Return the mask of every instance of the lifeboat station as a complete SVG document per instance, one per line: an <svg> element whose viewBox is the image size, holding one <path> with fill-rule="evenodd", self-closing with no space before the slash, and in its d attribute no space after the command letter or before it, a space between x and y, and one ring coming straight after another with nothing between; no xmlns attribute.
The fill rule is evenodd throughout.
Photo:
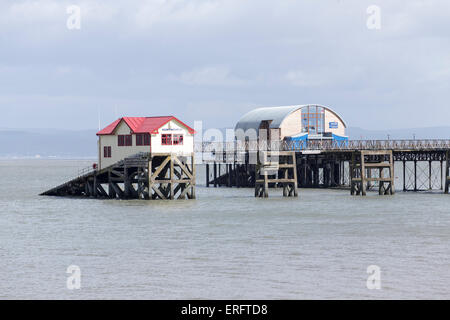
<svg viewBox="0 0 450 320"><path fill-rule="evenodd" d="M334 111L327 107L318 105L301 105L297 106L270 107L254 109L243 116L235 126L236 136L239 140L243 136L249 140L251 136L248 131L254 131L258 137L268 141L276 139L283 140L292 145L296 148L300 148L308 142L321 141L332 141L339 142L344 145L349 141L346 135L346 124L342 118ZM259 132L263 132L268 135L265 137L259 137Z"/></svg>
<svg viewBox="0 0 450 320"><path fill-rule="evenodd" d="M402 177L403 191L442 190L448 194L450 183L450 140L348 140L347 125L343 118L330 107L313 104L287 106L257 108L243 115L234 127L234 141L204 141L196 142L194 129L174 116L122 117L98 132L98 162L91 168L83 170L74 178L41 194L49 196L61 196L150 200L195 199L196 177L195 154L200 154L206 171L206 187L224 187L253 188L255 197L268 197L270 188L280 188L284 197L298 197L298 188L335 188L348 189L351 195L366 195L368 191L377 191L379 195L394 195L396 175ZM395 163L401 171L394 173Z"/></svg>

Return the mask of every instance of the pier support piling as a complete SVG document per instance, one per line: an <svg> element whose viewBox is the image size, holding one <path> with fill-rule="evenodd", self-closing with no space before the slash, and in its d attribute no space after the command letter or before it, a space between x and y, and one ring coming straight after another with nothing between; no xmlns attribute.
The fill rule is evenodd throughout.
<svg viewBox="0 0 450 320"><path fill-rule="evenodd" d="M446 154L446 169L445 180L446 180L445 187L445 191L443 191L447 194L449 193L450 183L450 151L447 151Z"/></svg>
<svg viewBox="0 0 450 320"><path fill-rule="evenodd" d="M351 184L351 195L360 195L365 196L367 193L368 187L374 182L378 183L379 193L381 195L390 195L394 194L394 162L392 150L363 150L361 151L353 152L350 168ZM371 174L372 169L378 169L379 173L379 177L373 177Z"/></svg>
<svg viewBox="0 0 450 320"><path fill-rule="evenodd" d="M255 197L262 197L267 198L268 196L269 185L272 184L283 188L283 197L298 197L297 180L297 169L295 152L283 151L262 151L258 157L258 164L256 165L255 176Z"/></svg>

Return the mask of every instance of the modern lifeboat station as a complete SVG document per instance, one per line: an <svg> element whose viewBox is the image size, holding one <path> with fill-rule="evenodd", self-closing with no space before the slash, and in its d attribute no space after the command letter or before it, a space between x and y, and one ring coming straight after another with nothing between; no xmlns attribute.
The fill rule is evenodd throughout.
<svg viewBox="0 0 450 320"><path fill-rule="evenodd" d="M98 132L98 163L91 168L80 173L74 178L41 194L48 196L60 196L150 200L195 199L196 175L195 154L201 154L206 172L206 187L224 187L253 188L256 197L267 198L271 188L280 188L285 197L298 197L298 188L334 188L349 189L352 195L366 195L368 191L377 191L379 195L393 195L395 191L394 163L399 163L404 191L442 190L448 194L450 182L450 140L349 140L346 134L347 124L339 114L327 106L309 104L275 107L257 108L243 115L234 128L235 138L233 142L207 141L195 142L193 128L174 116L125 117L118 119Z"/></svg>

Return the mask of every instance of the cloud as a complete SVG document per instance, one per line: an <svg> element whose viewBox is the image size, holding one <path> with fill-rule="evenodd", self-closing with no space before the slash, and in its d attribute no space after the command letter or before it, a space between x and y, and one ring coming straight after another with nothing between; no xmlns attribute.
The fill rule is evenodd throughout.
<svg viewBox="0 0 450 320"><path fill-rule="evenodd" d="M255 105L263 106L313 102L333 106L353 126L377 126L381 128L396 126L444 125L450 114L448 106L450 76L448 54L450 47L448 40L450 2L446 0L378 0L376 4L381 7L381 30L366 29L367 7L374 2L370 0L312 1L234 0L123 0L108 1L88 0L17 0L0 2L0 108L9 110L0 120L0 126L33 125L36 121L44 127L59 123L65 127L82 127L83 112L99 105L107 107L120 100L120 113L144 115L166 111L179 115L188 115L187 106L197 113L206 108L201 118L230 122ZM81 6L81 30L66 29L67 5ZM79 119L71 123L51 121L56 115L48 105L58 107L58 118L68 113L67 119ZM422 106L427 106L430 116L426 120L421 114ZM391 118L377 110L390 110ZM215 113L223 115L221 120L215 117ZM409 114L406 124L404 119L403 114ZM13 96L21 99L1 98Z"/></svg>
<svg viewBox="0 0 450 320"><path fill-rule="evenodd" d="M207 19L211 19L211 16L215 15L220 6L225 3L222 1L209 1L187 0L147 0L142 3L134 16L136 25L142 28L147 28L159 23L172 23L176 22L185 23L195 23Z"/></svg>
<svg viewBox="0 0 450 320"><path fill-rule="evenodd" d="M247 84L247 81L231 74L229 67L223 66L208 66L206 67L198 68L191 71L183 72L179 75L170 75L168 79L179 82L186 85L197 86L241 86Z"/></svg>
<svg viewBox="0 0 450 320"><path fill-rule="evenodd" d="M299 70L300 71L289 71L285 76L285 78L291 85L301 87L311 87L320 86L326 84L327 80L327 78L322 78L317 75L318 74L312 73L309 74L303 71Z"/></svg>

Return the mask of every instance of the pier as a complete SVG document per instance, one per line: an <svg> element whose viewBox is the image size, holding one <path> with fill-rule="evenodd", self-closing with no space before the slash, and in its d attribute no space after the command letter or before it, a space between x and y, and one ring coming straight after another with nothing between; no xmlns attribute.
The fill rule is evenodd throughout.
<svg viewBox="0 0 450 320"><path fill-rule="evenodd" d="M396 164L400 171L403 191L417 191L440 190L448 194L450 187L450 140L350 140L345 145L330 141L296 144L281 142L275 148L264 142L263 150L257 151L262 143L254 141L240 145L236 142L227 143L211 142L195 143L194 148L195 152L201 153L206 172L206 187L223 187L254 188L255 197L268 198L270 188L283 188L283 197L298 197L298 188L342 188L349 189L351 195L366 196L367 192L377 190L379 195L395 195ZM138 153L101 170L88 170L68 181L41 194L48 196L62 196L85 197L108 199L195 199L196 174L194 153L187 157L169 153L165 154Z"/></svg>
<svg viewBox="0 0 450 320"><path fill-rule="evenodd" d="M74 178L41 194L45 196L61 196L84 197L107 199L139 199L143 200L168 199L195 199L195 167L194 154L188 157L170 153L164 154L138 153L103 169L98 170L94 169L83 172Z"/></svg>
<svg viewBox="0 0 450 320"><path fill-rule="evenodd" d="M413 191L442 190L448 194L450 183L450 140L351 140L343 144L336 141L325 140L296 143L280 142L276 150L269 150L280 154L291 153L295 167L295 171L287 174L290 184L295 180L297 186L304 188L349 188L351 194L365 196L369 190L378 190L379 195L393 195L395 191L395 164L401 168L402 184L402 191ZM261 170L264 166L264 157L254 156L266 149L268 144L263 142L264 146L260 148L261 141L248 141L243 144L239 142L219 143L215 142L205 143L196 147L196 152L202 152L206 166L206 186L223 187L250 187L255 188L255 196L262 197L268 197L268 187L286 187L286 170L283 170L283 163L270 163L269 172L261 178ZM251 158L258 160L252 162Z"/></svg>

